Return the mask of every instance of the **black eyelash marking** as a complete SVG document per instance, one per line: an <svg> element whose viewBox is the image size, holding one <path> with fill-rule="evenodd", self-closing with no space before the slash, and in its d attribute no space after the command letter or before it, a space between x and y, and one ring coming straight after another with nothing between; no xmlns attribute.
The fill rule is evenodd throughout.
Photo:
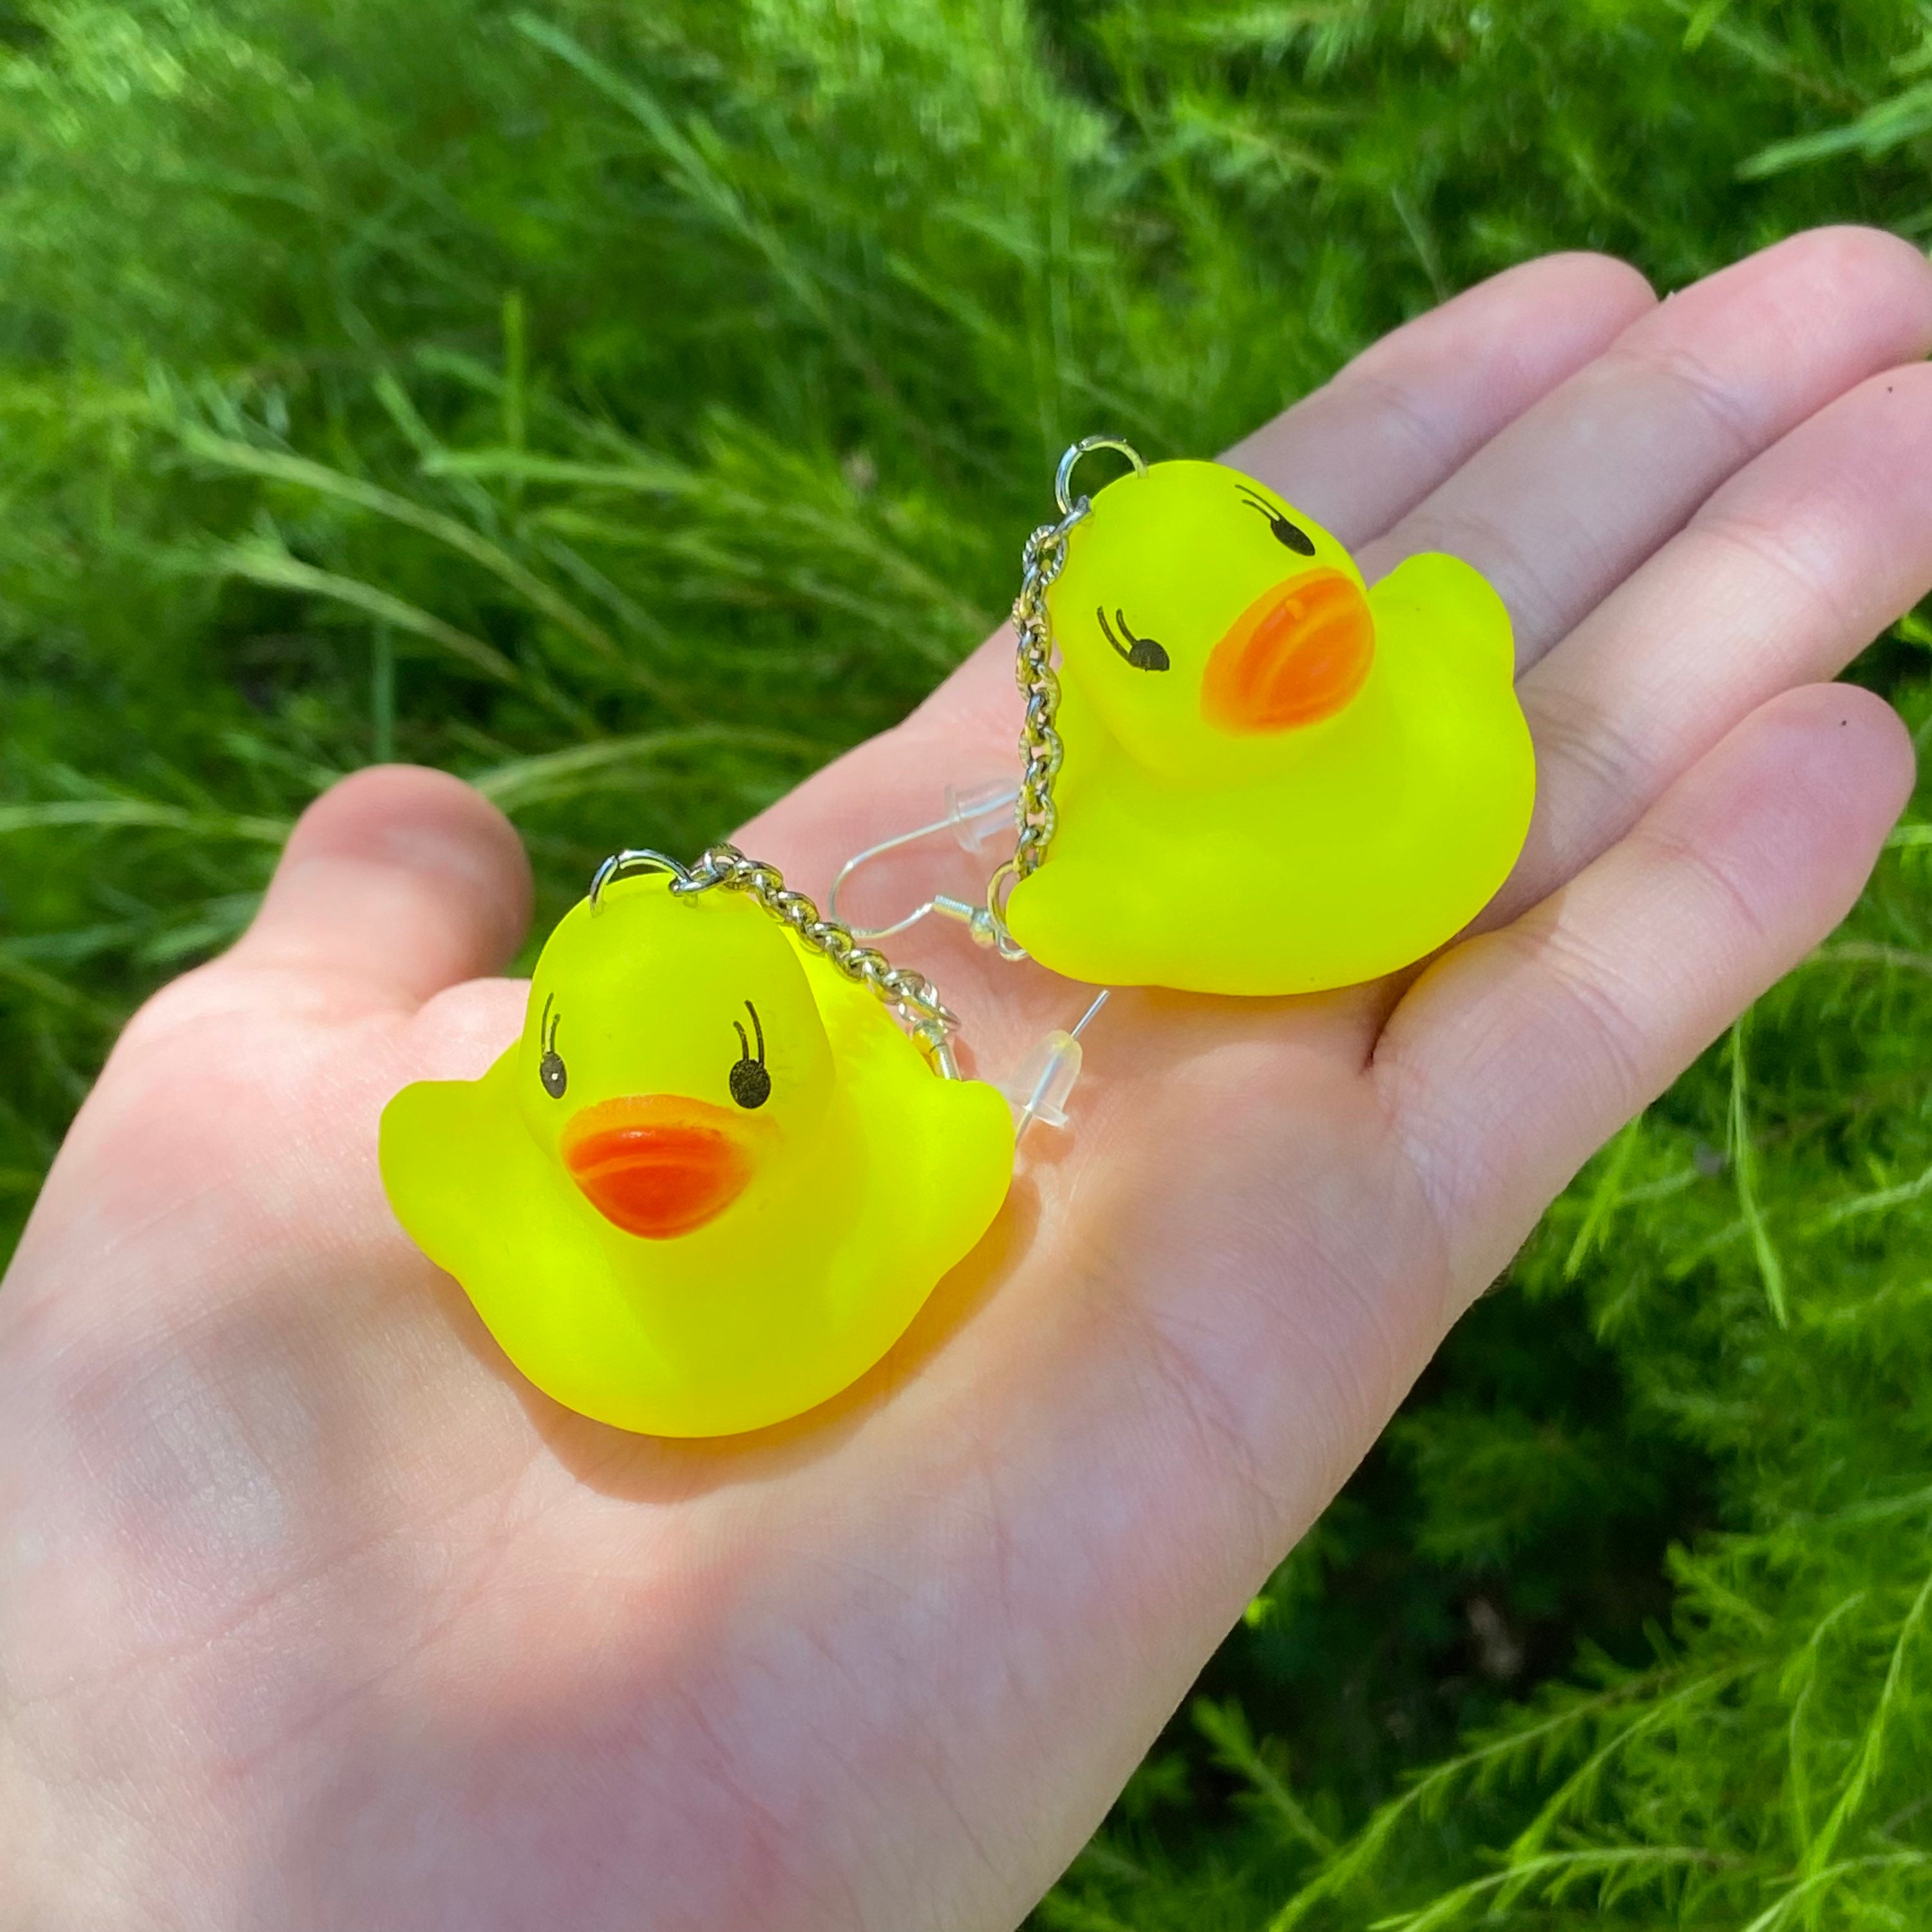
<svg viewBox="0 0 1932 1932"><path fill-rule="evenodd" d="M568 1076L565 1064L556 1048L556 1035L560 1023L560 1013L553 1020L550 1015L555 994L548 995L539 1024L540 1061L538 1078L546 1092L554 1099L562 1097L568 1088Z"/></svg>
<svg viewBox="0 0 1932 1932"><path fill-rule="evenodd" d="M1114 619L1128 642L1124 645L1115 634L1103 608L1096 607L1096 616L1111 647L1129 664L1140 670L1165 671L1170 668L1170 658L1163 646L1151 638L1136 638L1128 626L1120 610L1117 608Z"/></svg>
<svg viewBox="0 0 1932 1932"><path fill-rule="evenodd" d="M756 1058L753 1058L743 1025L735 1020L731 1023L740 1042L741 1056L730 1071L728 1084L734 1100L740 1106L751 1110L763 1106L770 1096L772 1082L765 1064L765 1043L760 1022L754 1004L748 999L743 1002L751 1018L756 1041Z"/></svg>
<svg viewBox="0 0 1932 1932"><path fill-rule="evenodd" d="M1243 502L1261 512L1268 521L1273 534L1285 547L1303 556L1314 556L1316 548L1312 538L1257 492L1244 484L1240 493Z"/></svg>

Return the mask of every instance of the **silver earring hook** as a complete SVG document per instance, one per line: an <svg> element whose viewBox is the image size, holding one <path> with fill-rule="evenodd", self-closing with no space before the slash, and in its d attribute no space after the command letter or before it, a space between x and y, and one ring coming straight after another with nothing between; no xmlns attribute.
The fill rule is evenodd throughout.
<svg viewBox="0 0 1932 1932"><path fill-rule="evenodd" d="M964 837L965 829L977 819L1011 813L1018 796L1016 788L1007 787L989 795L950 796L952 806L946 816L878 842L848 858L836 874L827 896L827 912L847 925L856 938L870 940L901 934L934 913L964 925L976 944L998 949L1004 959L1018 961L1028 956L985 904L969 902L944 893L934 893L909 912L890 923L868 927L850 924L839 910L839 895L856 871L886 854L951 829L967 850L977 850L980 839Z"/></svg>
<svg viewBox="0 0 1932 1932"><path fill-rule="evenodd" d="M1070 446L1060 458L1054 478L1054 496L1063 518L1074 515L1075 500L1070 495L1071 480L1075 467L1083 456L1100 450L1112 450L1127 457L1136 476L1145 476L1148 466L1136 450L1124 440L1104 434L1084 437ZM1084 506L1087 499L1078 500Z"/></svg>

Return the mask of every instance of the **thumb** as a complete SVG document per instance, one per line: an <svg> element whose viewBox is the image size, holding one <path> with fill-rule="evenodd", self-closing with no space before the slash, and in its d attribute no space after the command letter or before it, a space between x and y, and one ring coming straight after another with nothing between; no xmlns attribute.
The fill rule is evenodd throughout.
<svg viewBox="0 0 1932 1932"><path fill-rule="evenodd" d="M328 978L358 1004L414 1007L451 984L500 969L520 944L532 914L530 867L517 833L502 814L474 790L448 775L422 767L391 766L368 768L338 783L311 804L295 826L255 921L228 956L236 966L288 968Z"/></svg>

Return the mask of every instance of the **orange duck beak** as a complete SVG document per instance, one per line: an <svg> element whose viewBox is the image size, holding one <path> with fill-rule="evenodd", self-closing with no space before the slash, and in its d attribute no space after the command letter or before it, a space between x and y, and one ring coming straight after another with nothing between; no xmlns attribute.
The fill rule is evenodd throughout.
<svg viewBox="0 0 1932 1932"><path fill-rule="evenodd" d="M1366 598L1350 578L1332 568L1321 566L1270 586L1242 613L1211 652L1202 681L1202 713L1207 723L1233 734L1271 733L1315 723L1340 711L1355 696L1367 676L1374 653L1374 623Z"/></svg>
<svg viewBox="0 0 1932 1932"><path fill-rule="evenodd" d="M753 1177L757 1163L740 1120L726 1109L703 1101L670 1094L611 1099L582 1109L566 1123L560 1148L566 1169L587 1200L612 1223L628 1234L662 1240L688 1233L711 1221L735 1202Z"/></svg>

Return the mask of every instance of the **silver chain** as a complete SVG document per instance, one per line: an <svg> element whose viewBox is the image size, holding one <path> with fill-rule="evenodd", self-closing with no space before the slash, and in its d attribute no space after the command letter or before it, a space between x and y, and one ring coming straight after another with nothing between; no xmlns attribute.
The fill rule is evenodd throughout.
<svg viewBox="0 0 1932 1932"><path fill-rule="evenodd" d="M1080 458L1098 448L1112 448L1127 455L1138 474L1145 474L1145 464L1136 452L1120 439L1095 435L1077 441L1063 454L1055 476L1055 495L1061 518L1036 528L1028 538L1023 551L1021 588L1012 610L1016 644L1016 680L1025 704L1019 743L1022 765L1015 811L1016 838L1013 856L995 871L988 884L986 905L998 932L1006 931L1000 902L1002 886L1028 878L1045 860L1058 824L1053 788L1062 763L1064 749L1056 726L1061 688L1052 662L1054 645L1046 596L1064 566L1070 534L1091 511L1089 497L1069 498L1071 472Z"/></svg>
<svg viewBox="0 0 1932 1932"><path fill-rule="evenodd" d="M1016 879L1028 877L1043 861L1058 825L1052 789L1064 752L1056 724L1060 694L1059 681L1051 662L1054 646L1046 597L1065 562L1067 536L1089 511L1089 500L1082 496L1058 524L1041 526L1029 536L1023 553L1022 584L1012 612L1016 639L1016 680L1025 704L1019 744L1023 763L1016 808L1016 842L1012 863Z"/></svg>
<svg viewBox="0 0 1932 1932"><path fill-rule="evenodd" d="M960 1021L942 1002L934 985L921 973L894 967L882 952L857 940L845 924L822 915L812 898L788 888L777 868L747 856L728 842L710 847L689 868L655 850L627 850L604 860L592 879L589 898L593 913L598 909L604 886L624 872L649 869L673 873L670 892L680 896L717 888L743 892L794 934L802 944L827 959L844 977L866 986L904 1025L942 1078L961 1078L952 1041Z"/></svg>

